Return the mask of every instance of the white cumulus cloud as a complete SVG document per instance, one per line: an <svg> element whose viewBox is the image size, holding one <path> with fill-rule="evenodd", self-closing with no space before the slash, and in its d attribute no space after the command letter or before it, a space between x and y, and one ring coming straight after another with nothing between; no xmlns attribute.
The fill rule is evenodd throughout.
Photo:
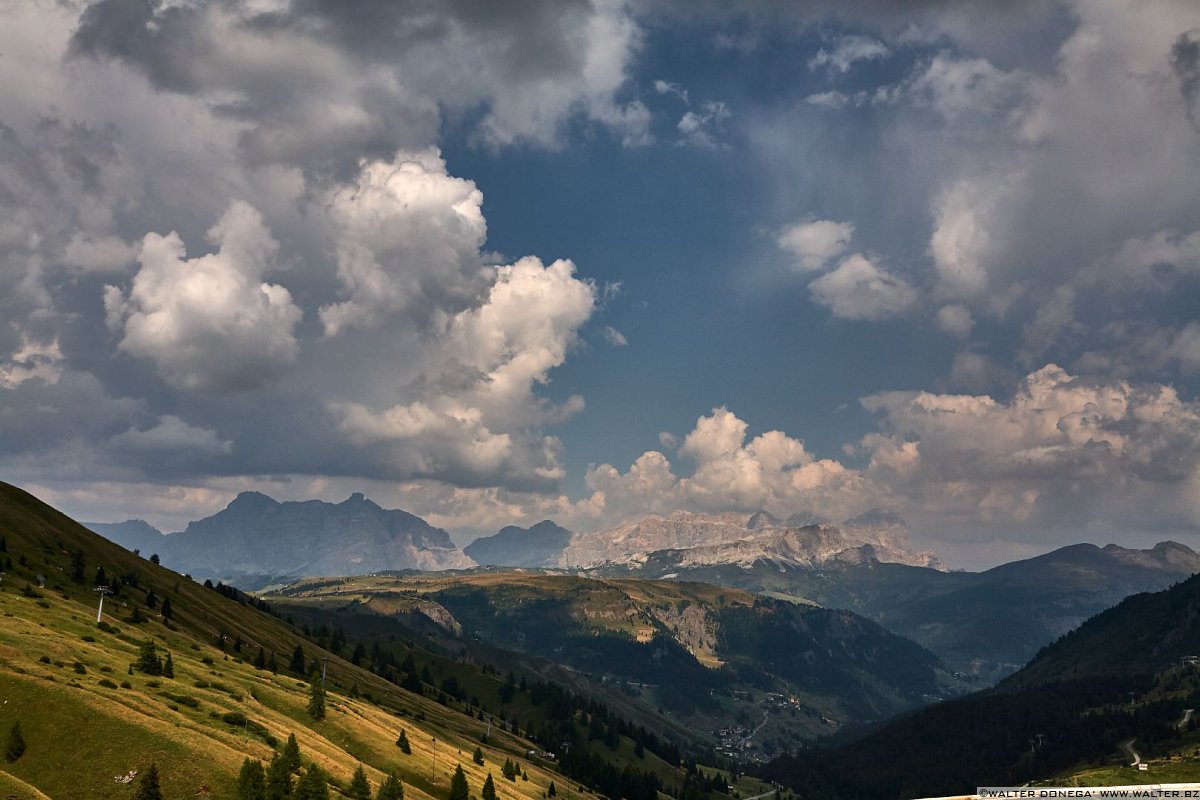
<svg viewBox="0 0 1200 800"><path fill-rule="evenodd" d="M235 202L208 232L208 239L217 248L216 252L189 259L178 233L145 235L138 258L140 266L128 291L110 285L103 296L110 327L121 336L119 348L134 356L152 360L166 382L184 389L248 389L264 382L295 359L299 348L293 332L302 315L286 288L262 280L273 265L278 246L258 212L246 203Z"/></svg>

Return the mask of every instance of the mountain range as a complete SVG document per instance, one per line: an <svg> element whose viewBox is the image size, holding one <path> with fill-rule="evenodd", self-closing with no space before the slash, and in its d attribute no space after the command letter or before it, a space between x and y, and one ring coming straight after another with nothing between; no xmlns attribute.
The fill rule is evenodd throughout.
<svg viewBox="0 0 1200 800"><path fill-rule="evenodd" d="M357 493L339 504L316 501L279 503L258 492L245 492L218 514L189 524L184 532L163 535L141 520L89 526L130 549L159 554L164 563L197 576L224 579L250 589L306 576L345 576L392 570L470 569L482 565L578 572L601 577L705 582L797 602L853 611L931 650L955 673L988 684L1016 671L1042 647L1132 593L1161 589L1200 571L1200 555L1180 543L1165 542L1147 550L1081 544L977 573L946 570L936 556L913 549L905 522L893 513L874 511L835 525L806 518L779 519L765 512L708 514L679 511L664 516L654 515L604 531L577 534L547 519L526 529L511 525L458 551L446 532L405 511L384 509Z"/></svg>
<svg viewBox="0 0 1200 800"><path fill-rule="evenodd" d="M808 567L839 561L854 563L871 560L941 569L941 563L933 554L914 552L904 520L894 514L876 510L837 525L795 519L781 520L763 511L755 513L698 513L680 510L664 516L653 515L606 530L575 534L548 520L526 529L509 526L492 536L477 539L465 551L482 565L527 567L588 568L642 564L660 554L668 554L682 567L713 564L749 565L766 558Z"/></svg>
<svg viewBox="0 0 1200 800"><path fill-rule="evenodd" d="M164 535L140 519L115 524L85 523L87 527L126 547L158 554L163 563L197 576L230 579L279 576L359 574L387 569L438 570L468 568L475 564L452 544L448 533L405 511L384 509L357 492L337 505L316 500L300 502L278 502L259 492L243 492L215 515L190 523L183 532Z"/></svg>
<svg viewBox="0 0 1200 800"><path fill-rule="evenodd" d="M1133 593L1163 589L1200 571L1200 554L1179 543L1165 542L1144 550L1086 544L1072 545L1037 557L1002 565L980 572L945 571L866 559L856 563L841 558L812 568L777 559L761 559L750 564L690 564L677 551L654 553L638 565L611 565L595 570L596 574L701 581L806 600L823 606L853 610L931 649L952 669L991 683L1021 667L1043 646Z"/></svg>

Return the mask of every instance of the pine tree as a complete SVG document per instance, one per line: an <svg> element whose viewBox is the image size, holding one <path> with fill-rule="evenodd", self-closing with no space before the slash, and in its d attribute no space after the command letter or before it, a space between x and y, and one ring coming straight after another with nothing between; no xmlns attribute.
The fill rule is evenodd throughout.
<svg viewBox="0 0 1200 800"><path fill-rule="evenodd" d="M497 800L497 794L492 774L489 771L481 790L481 800Z"/></svg>
<svg viewBox="0 0 1200 800"><path fill-rule="evenodd" d="M158 599L153 589L148 589L145 600L145 604L147 608L154 609L158 604Z"/></svg>
<svg viewBox="0 0 1200 800"><path fill-rule="evenodd" d="M170 621L173 617L173 612L171 602L169 598L165 597L164 598L161 605L160 614L164 621Z"/></svg>
<svg viewBox="0 0 1200 800"><path fill-rule="evenodd" d="M128 619L131 624L141 624L144 620L137 605L134 605Z"/></svg>
<svg viewBox="0 0 1200 800"><path fill-rule="evenodd" d="M172 655L168 653L163 664L162 671L162 675L167 678L175 678Z"/></svg>
<svg viewBox="0 0 1200 800"><path fill-rule="evenodd" d="M312 719L318 721L325 719L326 713L325 700L326 694L322 677L319 671L315 669L309 679L310 685L309 702L307 708L307 712Z"/></svg>
<svg viewBox="0 0 1200 800"><path fill-rule="evenodd" d="M148 675L158 676L162 674L163 670L162 662L158 658L156 647L153 641L148 641L140 646L138 661L134 664L134 668Z"/></svg>
<svg viewBox="0 0 1200 800"><path fill-rule="evenodd" d="M266 668L274 674L277 674L279 670L278 663L274 651L271 651L266 663Z"/></svg>
<svg viewBox="0 0 1200 800"><path fill-rule="evenodd" d="M297 782L293 796L294 800L330 800L327 777L322 769L315 764L310 764L304 771Z"/></svg>
<svg viewBox="0 0 1200 800"><path fill-rule="evenodd" d="M283 762L283 765L289 773L299 770L301 766L301 758L297 742L294 733L290 733L280 756Z"/></svg>
<svg viewBox="0 0 1200 800"><path fill-rule="evenodd" d="M456 770L451 780L450 789L446 800L469 800L469 786L464 772L460 764L456 768Z"/></svg>
<svg viewBox="0 0 1200 800"><path fill-rule="evenodd" d="M73 582L82 584L85 579L85 559L82 550L75 550L71 556L71 577Z"/></svg>
<svg viewBox="0 0 1200 800"><path fill-rule="evenodd" d="M370 786L366 775L361 764L360 764L353 775L348 788L347 796L356 800L371 800Z"/></svg>
<svg viewBox="0 0 1200 800"><path fill-rule="evenodd" d="M237 800L266 800L266 773L260 760L246 758L240 771L237 786Z"/></svg>
<svg viewBox="0 0 1200 800"><path fill-rule="evenodd" d="M288 669L295 674L303 676L305 673L306 662L303 650L301 645L297 644L289 662Z"/></svg>
<svg viewBox="0 0 1200 800"><path fill-rule="evenodd" d="M502 767L502 773L504 777L511 781L515 781L517 773L516 765L510 759L506 758L504 765Z"/></svg>
<svg viewBox="0 0 1200 800"><path fill-rule="evenodd" d="M292 771L283 753L277 753L272 759L267 769L266 790L266 800L290 800L292 794L293 784L291 776Z"/></svg>
<svg viewBox="0 0 1200 800"><path fill-rule="evenodd" d="M107 586L108 584L106 573L102 565L99 565L95 574L94 582L94 586Z"/></svg>
<svg viewBox="0 0 1200 800"><path fill-rule="evenodd" d="M133 796L133 800L164 800L160 786L159 775L156 764L152 762L147 771L143 773Z"/></svg>
<svg viewBox="0 0 1200 800"><path fill-rule="evenodd" d="M480 765L484 765L484 756L481 748L477 746L474 752L473 756L473 760L475 764Z"/></svg>
<svg viewBox="0 0 1200 800"><path fill-rule="evenodd" d="M558 794L553 780L549 785L547 793L547 797L554 797Z"/></svg>
<svg viewBox="0 0 1200 800"><path fill-rule="evenodd" d="M411 754L411 748L405 731L402 729L396 742L396 744L406 756Z"/></svg>
<svg viewBox="0 0 1200 800"><path fill-rule="evenodd" d="M261 645L254 660L253 665L255 669L261 670L265 668L266 664L265 654Z"/></svg>
<svg viewBox="0 0 1200 800"><path fill-rule="evenodd" d="M389 774L380 786L377 794L375 800L404 800L404 792L403 785L399 778L394 774Z"/></svg>
<svg viewBox="0 0 1200 800"><path fill-rule="evenodd" d="M9 733L8 739L5 750L5 760L10 763L14 762L22 756L26 748L26 744L21 729L19 721L14 721Z"/></svg>

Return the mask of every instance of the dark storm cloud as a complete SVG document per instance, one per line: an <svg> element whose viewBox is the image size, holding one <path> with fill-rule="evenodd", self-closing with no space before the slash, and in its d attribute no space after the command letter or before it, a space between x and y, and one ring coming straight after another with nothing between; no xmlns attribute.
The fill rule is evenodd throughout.
<svg viewBox="0 0 1200 800"><path fill-rule="evenodd" d="M1200 103L1200 29L1192 29L1180 35L1172 46L1170 63L1179 81L1180 90L1194 124L1200 125L1200 120L1196 119L1198 101Z"/></svg>

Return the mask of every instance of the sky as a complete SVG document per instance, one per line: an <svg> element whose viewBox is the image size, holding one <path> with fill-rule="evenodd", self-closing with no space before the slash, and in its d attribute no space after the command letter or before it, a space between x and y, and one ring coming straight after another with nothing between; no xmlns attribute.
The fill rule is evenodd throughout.
<svg viewBox="0 0 1200 800"><path fill-rule="evenodd" d="M343 2L332 0L0 0L0 476L85 521L143 518L168 532L218 510L243 489L283 499L343 499L355 490L449 529L457 541L546 518L582 532L669 511L759 511L840 521L878 507L905 517L915 542L957 567L980 568L1080 541L1145 546L1169 538L1200 548L1200 6L1191 0L742 2L582 0Z"/></svg>

